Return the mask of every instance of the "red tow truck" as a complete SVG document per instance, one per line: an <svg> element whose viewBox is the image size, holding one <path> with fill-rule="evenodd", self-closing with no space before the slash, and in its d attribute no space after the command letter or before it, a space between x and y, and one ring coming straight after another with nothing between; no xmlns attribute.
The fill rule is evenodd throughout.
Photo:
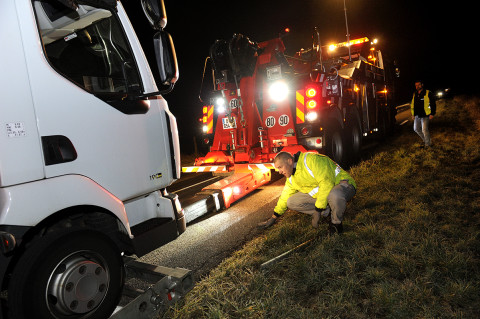
<svg viewBox="0 0 480 319"><path fill-rule="evenodd" d="M395 73L392 63L388 63L376 47L377 43L366 37L329 45L321 46L318 30L314 29L311 49L297 51L292 57L287 55L282 37L256 43L241 34L235 34L229 41L217 40L211 48L209 57L211 61L214 89L202 109L203 140L209 151L205 156L197 158L192 166L182 168L182 172L213 172L227 175L224 179L205 187L202 193L214 195L216 205L214 209L227 208L235 201L270 181L274 158L278 152L285 151L293 153L310 151L326 154L342 166L348 166L360 160L360 151L366 138L375 137L382 139L394 130L396 109L393 102Z"/></svg>

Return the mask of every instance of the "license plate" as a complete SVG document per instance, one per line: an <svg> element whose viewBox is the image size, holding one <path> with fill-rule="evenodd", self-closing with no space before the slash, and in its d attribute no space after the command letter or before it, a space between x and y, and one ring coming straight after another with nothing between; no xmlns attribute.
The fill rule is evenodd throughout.
<svg viewBox="0 0 480 319"><path fill-rule="evenodd" d="M236 118L234 117L232 117L233 123L232 123L227 119L229 118L222 118L223 129L227 129L236 128Z"/></svg>

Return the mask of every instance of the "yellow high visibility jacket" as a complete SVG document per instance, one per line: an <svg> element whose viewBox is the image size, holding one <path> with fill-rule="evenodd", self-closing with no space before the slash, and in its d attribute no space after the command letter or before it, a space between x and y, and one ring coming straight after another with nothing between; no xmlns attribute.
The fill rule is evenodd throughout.
<svg viewBox="0 0 480 319"><path fill-rule="evenodd" d="M327 156L311 153L300 153L296 166L295 173L286 180L284 188L275 208L274 211L277 216L281 215L287 210L287 199L297 192L307 193L316 199L315 206L320 209L325 209L327 206L327 197L334 186L340 183L340 181L345 180L356 188L356 184L353 178L337 164Z"/></svg>
<svg viewBox="0 0 480 319"><path fill-rule="evenodd" d="M427 116L431 114L431 110L429 94L431 92L428 90L426 90L425 93L423 101L424 101L424 107L425 115ZM415 116L414 111L415 93L414 92L413 97L410 105L411 107L411 111L412 117L414 114Z"/></svg>

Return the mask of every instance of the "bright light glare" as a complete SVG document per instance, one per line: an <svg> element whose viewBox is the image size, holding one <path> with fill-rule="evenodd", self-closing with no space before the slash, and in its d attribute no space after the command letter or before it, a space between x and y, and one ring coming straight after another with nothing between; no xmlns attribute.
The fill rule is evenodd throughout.
<svg viewBox="0 0 480 319"><path fill-rule="evenodd" d="M226 187L228 188L223 189L223 193L225 197L226 198L230 198L232 194L232 188L230 187Z"/></svg>
<svg viewBox="0 0 480 319"><path fill-rule="evenodd" d="M224 98L222 97L218 97L215 101L215 105L217 112L217 113L221 113L225 112L225 108L226 102Z"/></svg>
<svg viewBox="0 0 480 319"><path fill-rule="evenodd" d="M306 119L311 122L316 120L318 116L317 112L309 112L308 114L307 112Z"/></svg>
<svg viewBox="0 0 480 319"><path fill-rule="evenodd" d="M216 100L216 106L221 107L219 106L223 106L224 108L225 104L225 99L222 97L218 97Z"/></svg>
<svg viewBox="0 0 480 319"><path fill-rule="evenodd" d="M202 129L205 134L208 130L208 128L205 124L203 127L202 125Z"/></svg>
<svg viewBox="0 0 480 319"><path fill-rule="evenodd" d="M234 186L233 189L233 194L237 195L240 194L240 188L238 186Z"/></svg>
<svg viewBox="0 0 480 319"><path fill-rule="evenodd" d="M278 102L285 100L288 95L289 91L288 85L283 81L279 81L270 85L269 92L270 98L275 101Z"/></svg>
<svg viewBox="0 0 480 319"><path fill-rule="evenodd" d="M337 47L333 44L332 43L329 47L329 51L334 51L336 48Z"/></svg>

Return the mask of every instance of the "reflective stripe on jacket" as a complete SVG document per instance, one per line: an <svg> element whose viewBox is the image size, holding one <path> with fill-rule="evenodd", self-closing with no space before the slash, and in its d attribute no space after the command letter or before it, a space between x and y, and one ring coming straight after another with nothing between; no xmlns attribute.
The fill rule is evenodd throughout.
<svg viewBox="0 0 480 319"><path fill-rule="evenodd" d="M426 116L430 115L431 114L430 97L430 91L428 90L426 90L423 99L423 108ZM416 93L414 93L413 96L411 103L411 112L413 117L415 114L415 107L414 109L415 103L415 97ZM418 114L416 115L422 116L422 114Z"/></svg>
<svg viewBox="0 0 480 319"><path fill-rule="evenodd" d="M296 166L295 173L286 180L284 188L280 197L274 210L277 215L281 215L287 210L287 201L289 197L297 192L306 193L316 199L315 206L320 209L325 209L327 205L327 197L334 186L339 184L341 180L346 180L356 188L356 184L353 178L337 164L328 157L323 155L311 153L300 153Z"/></svg>

